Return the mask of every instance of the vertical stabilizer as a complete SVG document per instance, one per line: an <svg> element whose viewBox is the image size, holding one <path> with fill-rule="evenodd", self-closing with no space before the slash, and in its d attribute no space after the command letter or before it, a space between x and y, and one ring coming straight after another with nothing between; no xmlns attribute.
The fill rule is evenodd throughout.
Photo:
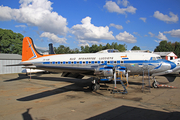
<svg viewBox="0 0 180 120"><path fill-rule="evenodd" d="M32 60L33 59L43 56L43 55L38 52L35 48L33 42L33 41L30 37L26 37L23 39L22 54L22 61Z"/></svg>

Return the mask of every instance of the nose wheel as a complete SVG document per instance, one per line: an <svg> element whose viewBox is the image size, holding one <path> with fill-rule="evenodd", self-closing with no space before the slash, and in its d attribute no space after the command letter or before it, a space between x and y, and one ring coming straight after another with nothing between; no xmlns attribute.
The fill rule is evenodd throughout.
<svg viewBox="0 0 180 120"><path fill-rule="evenodd" d="M154 80L153 84L152 82L152 87L157 88L158 88L159 84L158 80L157 82L155 78L153 78Z"/></svg>

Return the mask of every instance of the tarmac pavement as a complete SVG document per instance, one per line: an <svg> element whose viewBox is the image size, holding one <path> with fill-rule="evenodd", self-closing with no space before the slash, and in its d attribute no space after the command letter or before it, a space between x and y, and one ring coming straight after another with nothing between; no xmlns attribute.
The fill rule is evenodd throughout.
<svg viewBox="0 0 180 120"><path fill-rule="evenodd" d="M164 77L160 76L156 77L156 78L160 83L177 87L178 88L157 88L159 89L151 88L150 90L151 92L146 91L142 93L142 77L129 77L129 81L128 94L118 94L120 93L110 94L113 87L112 83L101 84L101 89L96 92L92 92L89 87L92 80L86 77L82 79L84 80L79 79L60 77L60 74L53 74L33 75L31 79L23 74L10 74L6 75L0 75L0 120L73 120L85 120L83 119L92 120L111 120L124 119L129 120L133 119L144 120L161 120L180 120L180 77L177 77L174 82L169 83ZM117 84L117 88L123 90L122 84Z"/></svg>

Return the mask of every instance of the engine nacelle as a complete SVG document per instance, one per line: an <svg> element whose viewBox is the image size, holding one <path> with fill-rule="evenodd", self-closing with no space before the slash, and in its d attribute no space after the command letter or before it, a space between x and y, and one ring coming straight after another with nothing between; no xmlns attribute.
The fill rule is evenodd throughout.
<svg viewBox="0 0 180 120"><path fill-rule="evenodd" d="M108 69L104 68L104 69L97 70L94 74L100 77L109 77L114 75L113 69Z"/></svg>

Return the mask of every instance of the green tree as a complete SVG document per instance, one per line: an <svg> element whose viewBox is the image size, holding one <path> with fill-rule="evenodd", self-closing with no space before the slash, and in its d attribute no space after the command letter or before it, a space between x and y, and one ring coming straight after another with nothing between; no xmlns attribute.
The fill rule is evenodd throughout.
<svg viewBox="0 0 180 120"><path fill-rule="evenodd" d="M118 50L121 52L123 52L127 50L126 48L127 48L126 44L123 45L121 44L118 45Z"/></svg>
<svg viewBox="0 0 180 120"><path fill-rule="evenodd" d="M174 50L172 45L171 42L167 42L166 40L162 41L158 44L160 45L156 47L154 51L155 52L171 52L172 51L173 53Z"/></svg>
<svg viewBox="0 0 180 120"><path fill-rule="evenodd" d="M120 51L121 52L125 51L126 49L126 45L124 44L125 45L119 44L118 45L116 41L114 44L114 42L111 44L108 43L104 46L103 46L100 44L99 46L95 44L90 47L88 46L83 47L85 46L81 46L81 53L94 53L102 50L111 49L116 49Z"/></svg>
<svg viewBox="0 0 180 120"><path fill-rule="evenodd" d="M140 47L136 46L135 46L130 50L141 50Z"/></svg>
<svg viewBox="0 0 180 120"><path fill-rule="evenodd" d="M9 53L18 54L22 54L22 41L24 37L23 35L19 33L15 33L11 30L1 29L0 27L0 52L3 53Z"/></svg>
<svg viewBox="0 0 180 120"><path fill-rule="evenodd" d="M180 42L177 42L173 43L165 41L162 41L158 44L160 45L156 47L154 51L155 52L174 52L179 58L180 56Z"/></svg>
<svg viewBox="0 0 180 120"><path fill-rule="evenodd" d="M105 49L112 49L111 45L110 45L108 42L104 48Z"/></svg>
<svg viewBox="0 0 180 120"><path fill-rule="evenodd" d="M174 45L174 52L179 58L180 56L180 43L179 42L175 42Z"/></svg>
<svg viewBox="0 0 180 120"><path fill-rule="evenodd" d="M83 47L85 46L81 46L81 53L89 53L89 46L85 45L87 46Z"/></svg>
<svg viewBox="0 0 180 120"><path fill-rule="evenodd" d="M89 48L89 52L92 53L98 52L98 47L95 43L95 45L93 45Z"/></svg>

